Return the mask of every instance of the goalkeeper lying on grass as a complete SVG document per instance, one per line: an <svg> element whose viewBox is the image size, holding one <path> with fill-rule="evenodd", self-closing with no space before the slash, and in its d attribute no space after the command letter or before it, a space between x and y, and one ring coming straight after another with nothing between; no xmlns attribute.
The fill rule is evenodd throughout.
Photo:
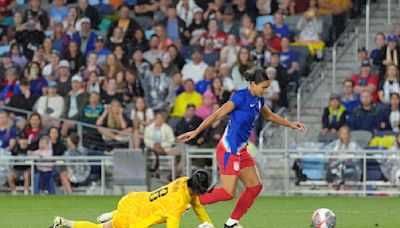
<svg viewBox="0 0 400 228"><path fill-rule="evenodd" d="M204 228L213 228L212 222L204 208L200 203L198 196L204 194L209 191L210 185L210 177L206 171L198 170L189 177L183 177L176 180L167 185L152 192L132 192L123 197L119 202L116 210L111 213L104 214L97 219L103 224L96 224L84 221L71 221L60 217L56 217L51 228L142 228L146 228L158 224L166 223L166 228L178 228L182 216L190 204L202 223L199 227Z"/></svg>

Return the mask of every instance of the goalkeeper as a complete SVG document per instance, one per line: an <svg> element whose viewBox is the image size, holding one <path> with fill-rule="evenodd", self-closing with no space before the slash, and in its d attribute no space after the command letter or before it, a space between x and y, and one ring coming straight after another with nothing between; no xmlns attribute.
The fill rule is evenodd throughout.
<svg viewBox="0 0 400 228"><path fill-rule="evenodd" d="M109 220L103 224L96 224L84 221L72 221L59 217L55 217L52 228L142 228L146 228L158 224L166 223L166 228L178 228L182 216L190 204L201 222L200 227L206 227L210 228L214 227L205 209L200 203L198 196L210 191L210 176L205 170L197 170L190 177L183 177L176 180L167 185L152 192L132 192L123 197L119 202L116 210L111 213Z"/></svg>

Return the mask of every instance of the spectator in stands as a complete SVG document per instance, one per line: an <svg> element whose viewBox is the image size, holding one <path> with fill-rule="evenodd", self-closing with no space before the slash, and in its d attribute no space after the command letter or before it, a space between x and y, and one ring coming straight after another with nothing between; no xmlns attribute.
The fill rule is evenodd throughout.
<svg viewBox="0 0 400 228"><path fill-rule="evenodd" d="M88 80L90 72L96 71L95 72L99 75L103 75L103 71L101 67L98 64L98 55L93 51L91 51L87 56L86 61L86 65L82 67L81 66L80 75L81 75L83 80L86 81ZM106 77L109 77L109 75L114 73L119 69L115 69L118 67L113 68L109 66L114 66L113 64L121 68L120 64L116 59L115 55L111 54L107 56L104 68L104 73Z"/></svg>
<svg viewBox="0 0 400 228"><path fill-rule="evenodd" d="M78 8L76 7L71 7L68 9L68 13L66 19L62 22L63 26L63 29L68 36L72 36L76 31L76 26L78 19ZM94 20L93 18L91 20L94 24ZM92 17L87 16L85 17L87 17L91 18ZM93 28L96 29L96 27Z"/></svg>
<svg viewBox="0 0 400 228"><path fill-rule="evenodd" d="M206 34L205 32L200 42L200 43L203 47L204 45L204 39L208 37L211 37L213 40L214 44L213 46L216 51L220 51L224 46L227 38L227 35L223 32L219 31L217 22L215 19L211 19L208 23L207 30ZM195 44L198 44L198 42L195 42Z"/></svg>
<svg viewBox="0 0 400 228"><path fill-rule="evenodd" d="M105 89L101 90L101 103L105 105L111 104L112 100L116 100L120 102L121 104L123 101L123 93L119 93L117 90L117 83L115 78L108 78L105 85Z"/></svg>
<svg viewBox="0 0 400 228"><path fill-rule="evenodd" d="M225 63L227 64L229 68L232 68L235 63L236 63L237 59L237 53L239 52L240 48L240 47L237 42L235 35L231 34L228 34L227 43L225 47L223 47L220 53L220 64Z"/></svg>
<svg viewBox="0 0 400 228"><path fill-rule="evenodd" d="M64 154L64 156L72 156L70 157L77 156L83 156L84 152L79 148L78 147L80 139L79 135L76 133L71 133L67 138L67 149ZM64 194L68 194L72 193L72 189L71 182L69 177L71 174L65 166L61 169L60 174L60 180L62 185L64 189Z"/></svg>
<svg viewBox="0 0 400 228"><path fill-rule="evenodd" d="M70 41L70 36L63 31L63 26L61 22L59 24L58 22L55 26L54 32L52 38L53 44L52 42L53 49L59 52L61 56L62 56L65 51L68 47L68 45Z"/></svg>
<svg viewBox="0 0 400 228"><path fill-rule="evenodd" d="M177 96L183 92L184 92L184 88L183 84L182 75L180 72L176 72L172 77L171 79L173 83L173 86L175 90L175 95Z"/></svg>
<svg viewBox="0 0 400 228"><path fill-rule="evenodd" d="M220 77L215 77L212 82L211 87L209 90L214 96L216 98L216 102L220 105L222 105L228 101L230 97L231 93L225 88L225 85L222 78Z"/></svg>
<svg viewBox="0 0 400 228"><path fill-rule="evenodd" d="M355 85L353 81L349 79L346 79L343 83L343 93L341 99L341 103L346 109L347 113L347 117L351 114L354 109L360 105L360 101L359 96L356 96L355 92L354 94L354 89Z"/></svg>
<svg viewBox="0 0 400 228"><path fill-rule="evenodd" d="M390 97L392 93L396 93L399 94L400 92L400 82L399 71L398 69L395 65L391 64L387 66L387 67L385 75L385 81L381 83L378 93L379 99L380 102L384 104L389 104L390 102Z"/></svg>
<svg viewBox="0 0 400 228"><path fill-rule="evenodd" d="M150 49L143 54L144 59L150 63L152 63L153 64L157 59L161 59L163 52L163 51L159 49L160 45L160 38L155 34L153 34L150 39L149 41L149 45Z"/></svg>
<svg viewBox="0 0 400 228"><path fill-rule="evenodd" d="M282 38L283 37L288 37L288 38L292 36L292 33L289 28L287 24L284 24L284 21L282 12L278 11L274 13L274 21L273 28L276 35Z"/></svg>
<svg viewBox="0 0 400 228"><path fill-rule="evenodd" d="M113 51L113 53L118 61L119 61L124 68L128 68L129 64L129 59L127 58L125 49L126 49L123 45L119 44L120 45L116 45Z"/></svg>
<svg viewBox="0 0 400 228"><path fill-rule="evenodd" d="M274 31L273 26L270 22L269 22L264 25L263 34L263 38L265 45L266 50L270 51L271 52L280 52L281 50L280 38L277 36L276 35Z"/></svg>
<svg viewBox="0 0 400 228"><path fill-rule="evenodd" d="M166 122L166 115L161 112L156 112L154 122L149 125L145 128L144 135L144 142L146 147L152 151L159 155L181 156L181 151L174 145L176 140L173 130ZM177 175L179 174L182 168L179 164L176 168Z"/></svg>
<svg viewBox="0 0 400 228"><path fill-rule="evenodd" d="M276 0L256 0L256 6L258 10L260 16L261 15L273 15L279 8L279 2Z"/></svg>
<svg viewBox="0 0 400 228"><path fill-rule="evenodd" d="M280 100L279 105L281 106L288 107L288 100L287 96L288 90L288 85L289 79L287 74L287 70L284 68L280 62L280 54L278 53L272 53L271 56L269 65L270 67L274 67L276 70L276 79L279 83L279 86L281 90L280 96Z"/></svg>
<svg viewBox="0 0 400 228"><path fill-rule="evenodd" d="M384 33L377 33L375 37L375 49L372 50L370 54L370 58L374 60L374 64L375 63L377 58L378 58L380 50L386 45L386 39Z"/></svg>
<svg viewBox="0 0 400 228"><path fill-rule="evenodd" d="M360 181L362 173L360 163L358 159L348 159L330 158L327 164L327 172L326 181L327 179L329 189L333 189L333 184L338 184L337 189L344 190L345 188L345 181ZM328 145L328 148L332 148L332 150L339 152L345 150L355 151L360 149L356 142L351 140L351 132L348 126L342 126L339 130L338 139Z"/></svg>
<svg viewBox="0 0 400 228"><path fill-rule="evenodd" d="M159 8L159 3L149 0L138 0L136 3L134 10L138 21L142 28L142 29L146 30L151 24L154 14Z"/></svg>
<svg viewBox="0 0 400 228"><path fill-rule="evenodd" d="M192 44L197 42L203 35L206 31L206 29L207 25L206 20L203 19L203 9L199 8L201 7L196 7L193 11L193 19L190 25L191 26L187 26L187 32L185 32L185 37L186 35L189 39L189 43Z"/></svg>
<svg viewBox="0 0 400 228"><path fill-rule="evenodd" d="M5 81L1 84L0 97L0 105L8 105L12 97L19 94L20 92L20 86L18 81L17 80L18 76L16 71L14 68L10 68L5 71Z"/></svg>
<svg viewBox="0 0 400 228"><path fill-rule="evenodd" d="M107 48L106 48L103 37L99 36L98 36L96 40L95 47L95 52L98 56L98 64L101 66L103 66L105 62L106 57L110 54L111 54L111 50L110 50Z"/></svg>
<svg viewBox="0 0 400 228"><path fill-rule="evenodd" d="M379 78L381 82L386 71L386 67L391 64L393 64L399 68L400 66L400 51L398 46L397 45L397 39L395 35L391 34L387 36L387 45L383 46L380 51L377 57L374 61L374 64L380 66L380 73Z"/></svg>
<svg viewBox="0 0 400 228"><path fill-rule="evenodd" d="M143 97L145 96L144 87L143 83L137 75L137 73L132 70L128 70L125 74L125 79L127 86L124 95L124 102L131 102L133 98L138 97Z"/></svg>
<svg viewBox="0 0 400 228"><path fill-rule="evenodd" d="M6 151L11 152L15 146L16 144L16 130L11 119L9 117L8 113L4 111L0 111L0 141L2 142L0 146L2 148Z"/></svg>
<svg viewBox="0 0 400 228"><path fill-rule="evenodd" d="M167 36L166 28L161 24L154 26L154 31L157 36L158 36L159 40L159 44L158 49L162 51L163 52L167 51L168 46L173 44L173 40Z"/></svg>
<svg viewBox="0 0 400 228"><path fill-rule="evenodd" d="M43 123L40 115L39 114L34 112L29 117L28 124L24 132L28 137L29 150L36 150L37 148L37 142L39 141L41 132L43 129Z"/></svg>
<svg viewBox="0 0 400 228"><path fill-rule="evenodd" d="M119 61L114 53L110 53L112 54L107 55L103 69L104 69L104 74L106 79L113 78L115 74L119 71L123 69L123 67L120 61ZM91 64L92 66L94 65L92 64Z"/></svg>
<svg viewBox="0 0 400 228"><path fill-rule="evenodd" d="M89 73L89 78L87 82L86 83L86 92L90 94L90 93L94 92L99 93L101 92L101 89L103 81L100 79L98 73L94 71L93 71Z"/></svg>
<svg viewBox="0 0 400 228"><path fill-rule="evenodd" d="M5 0L0 3L0 9L2 9L0 13L0 16L4 18L4 22L6 22L8 17L11 17L14 9L15 9L16 5L16 1L14 0Z"/></svg>
<svg viewBox="0 0 400 228"><path fill-rule="evenodd" d="M244 15L241 20L241 24L239 30L239 44L245 46L252 46L254 43L254 41L258 34L255 28L255 26L250 16L246 15Z"/></svg>
<svg viewBox="0 0 400 228"><path fill-rule="evenodd" d="M235 20L241 21L239 20L245 15L249 15L252 19L254 22L257 15L257 9L254 3L255 2L249 2L245 0L237 0L233 2L233 12L234 10Z"/></svg>
<svg viewBox="0 0 400 228"><path fill-rule="evenodd" d="M194 1L195 0L180 0L176 6L177 16L182 19L185 23L185 26L188 27L192 24L193 18L195 13L195 9L199 8Z"/></svg>
<svg viewBox="0 0 400 228"><path fill-rule="evenodd" d="M53 52L53 45L51 37L45 37L42 44L43 49L44 53L43 63L41 64L43 67L48 63L52 60L51 59ZM35 58L36 56L36 52L34 57Z"/></svg>
<svg viewBox="0 0 400 228"><path fill-rule="evenodd" d="M107 130L109 129L99 128L98 130L103 137L104 141L114 141L112 140L123 142L127 142L129 135L132 131L131 121L129 121L129 118L124 114L122 105L119 100L115 99L111 101L110 106L106 107L100 118L96 121L96 125L117 130L122 132L118 132Z"/></svg>
<svg viewBox="0 0 400 228"><path fill-rule="evenodd" d="M12 58L11 54L7 52L8 53L3 53L0 57L1 58L0 67L0 80L3 82L5 80L4 76L6 71L11 68L14 68L17 72L18 75L20 75L21 69L18 65L12 62Z"/></svg>
<svg viewBox="0 0 400 228"><path fill-rule="evenodd" d="M97 28L100 23L100 19L99 15L100 15L95 7L94 7L89 4L89 0L79 0L78 8L78 12L79 18L89 18L91 22L91 25L92 29L97 29Z"/></svg>
<svg viewBox="0 0 400 228"><path fill-rule="evenodd" d="M21 69L24 69L28 63L28 59L23 54L21 50L22 50L21 46L17 43L13 43L11 46L11 62L18 65Z"/></svg>
<svg viewBox="0 0 400 228"><path fill-rule="evenodd" d="M225 118L215 122L201 134L197 141L197 145L198 145L203 148L215 148L217 145L220 139L224 133L226 127L228 123L227 118ZM212 111L213 113L217 111L220 107L218 104L214 104L213 107Z"/></svg>
<svg viewBox="0 0 400 228"><path fill-rule="evenodd" d="M390 106L388 107L382 113L381 112L383 125L381 123L381 129L386 130L391 130L391 131L399 133L400 129L400 95L397 93L391 93L390 96Z"/></svg>
<svg viewBox="0 0 400 228"><path fill-rule="evenodd" d="M138 47L136 50L135 48L132 54L132 60L130 68L131 68L137 73L138 77L142 80L144 79L146 74L151 70L151 65L148 61L143 58L143 53L140 48L139 50Z"/></svg>
<svg viewBox="0 0 400 228"><path fill-rule="evenodd" d="M181 70L185 64L186 62L185 58L180 54L178 48L174 45L170 45L168 48L168 52L171 57L171 63L175 65Z"/></svg>
<svg viewBox="0 0 400 228"><path fill-rule="evenodd" d="M194 49L192 53L192 62L188 63L186 63L182 69L183 80L187 80L190 79L194 81L194 83L196 83L204 79L204 75L206 68L207 70L208 65L202 61L201 57L201 53L199 49Z"/></svg>
<svg viewBox="0 0 400 228"><path fill-rule="evenodd" d="M377 131L380 127L380 117L377 108L373 105L372 101L372 97L371 93L367 90L361 92L361 105L353 110L349 117L349 118L347 122L349 126L352 130L364 130L373 132Z"/></svg>
<svg viewBox="0 0 400 228"><path fill-rule="evenodd" d="M355 74L359 74L360 72L360 68L363 62L365 61L369 61L369 59L366 48L364 47L360 47L362 48L358 48L357 53L357 60L356 64L354 64L352 71L353 75Z"/></svg>
<svg viewBox="0 0 400 228"><path fill-rule="evenodd" d="M287 71L287 75L289 76L289 81L295 83L296 87L297 88L299 84L298 80L299 80L298 76L299 66L299 55L296 51L292 51L290 48L290 41L288 37L281 37L281 44L282 50L280 54L280 61Z"/></svg>
<svg viewBox="0 0 400 228"><path fill-rule="evenodd" d="M222 12L226 12L225 11L227 7L224 7L224 1L215 0L213 1L203 1L196 1L197 5L199 5L205 11L203 15L204 20L207 21L211 20L212 19L220 20L223 19ZM231 14L233 15L233 9Z"/></svg>
<svg viewBox="0 0 400 228"><path fill-rule="evenodd" d="M358 94L363 93L361 92L367 91L372 94L372 102L376 102L378 97L378 91L377 93L378 85L378 80L377 76L371 74L371 70L369 61L367 60L363 61L360 70L360 74L356 74L352 76L352 81L354 82L355 86L354 91Z"/></svg>
<svg viewBox="0 0 400 228"><path fill-rule="evenodd" d="M212 81L215 76L215 71L214 67L210 66L208 66L204 74L204 79L200 81L196 84L195 88L198 93L203 94L211 85Z"/></svg>
<svg viewBox="0 0 400 228"><path fill-rule="evenodd" d="M214 50L213 44L213 40L211 37L207 37L204 41L204 50L202 54L202 59L206 64L210 66L217 65L220 58L220 53Z"/></svg>
<svg viewBox="0 0 400 228"><path fill-rule="evenodd" d="M181 135L182 133L195 130L202 122L203 119L196 115L196 106L193 104L189 103L186 108L186 110L184 114L178 123L175 129L175 135ZM197 139L200 137L197 137L187 142L187 144L195 146L196 144L197 146Z"/></svg>
<svg viewBox="0 0 400 228"><path fill-rule="evenodd" d="M308 47L310 52L310 56L318 55L315 57L319 58L322 57L322 51L325 45L321 39L321 35L323 31L323 24L321 20L317 16L315 10L309 10L301 17L296 26L297 30L299 31L299 35L297 40L296 45L304 45Z"/></svg>
<svg viewBox="0 0 400 228"><path fill-rule="evenodd" d="M70 92L71 88L70 68L69 62L65 60L61 60L58 65L56 74L56 78L59 78L56 80L57 84L57 90L59 95L64 97L65 96Z"/></svg>
<svg viewBox="0 0 400 228"><path fill-rule="evenodd" d="M91 92L89 97L89 101L82 111L82 113L78 116L80 117L80 121L90 124L96 124L97 119L100 117L103 112L103 106L100 102L100 97L99 93L95 92Z"/></svg>
<svg viewBox="0 0 400 228"><path fill-rule="evenodd" d="M139 24L133 19L129 17L129 7L125 5L123 5L119 8L119 12L117 20L113 21L110 25L107 36L109 38L112 36L113 32L116 27L121 27L122 29L123 35L123 39L128 42L132 42L136 30L140 28ZM139 7L138 5L135 7Z"/></svg>
<svg viewBox="0 0 400 228"><path fill-rule="evenodd" d="M111 37L110 37L106 43L106 48L108 48L110 50L114 50L117 45L122 45L126 43L126 40L124 40L122 27L115 27Z"/></svg>
<svg viewBox="0 0 400 228"><path fill-rule="evenodd" d="M276 108L275 108L278 104L280 97L281 90L279 84L279 83L276 79L276 69L273 67L268 67L266 70L268 77L271 82L270 86L268 88L268 92L266 93L264 97L265 99L265 104L272 110L276 110Z"/></svg>
<svg viewBox="0 0 400 228"><path fill-rule="evenodd" d="M24 16L24 23L27 23L27 27L33 27L40 28L40 30L46 30L49 24L49 18L47 12L43 9L41 7L41 1L39 0L31 0L30 3L30 8L25 11Z"/></svg>
<svg viewBox="0 0 400 228"><path fill-rule="evenodd" d="M81 30L74 33L72 37L73 40L76 41L81 51L84 55L85 57L91 51L95 50L95 44L97 37L97 36L96 32L91 30L91 22L89 18L85 17L80 19L81 29Z"/></svg>
<svg viewBox="0 0 400 228"><path fill-rule="evenodd" d="M212 111L213 105L217 103L216 97L214 95L211 91L212 90L208 90L202 95L203 99L203 104L199 107L196 110L195 114L203 120L204 120L212 114Z"/></svg>
<svg viewBox="0 0 400 228"><path fill-rule="evenodd" d="M292 0L290 6L290 11L291 15L297 15L302 14L307 11L310 7L311 2L317 2L319 1L305 0Z"/></svg>
<svg viewBox="0 0 400 228"><path fill-rule="evenodd" d="M189 79L184 81L184 90L186 90L176 97L175 103L173 107L173 110L171 114L172 117L180 117L184 116L186 108L187 108L188 104L194 104L197 109L202 103L202 95L195 91L195 86L193 80Z"/></svg>
<svg viewBox="0 0 400 228"><path fill-rule="evenodd" d="M19 83L20 93L13 96L10 101L9 106L15 108L26 110L28 111L32 111L35 103L38 98L37 94L32 94L30 90L30 86L27 80L25 79L21 79ZM21 116L26 117L26 113L21 113L18 112L14 113L18 116Z"/></svg>
<svg viewBox="0 0 400 228"><path fill-rule="evenodd" d="M63 0L54 0L53 3L53 7L50 8L50 23L51 25L55 25L56 23L60 23L64 21L68 14L68 8L64 6L65 1Z"/></svg>
<svg viewBox="0 0 400 228"><path fill-rule="evenodd" d="M42 76L40 64L37 62L34 61L29 64L28 63L27 77L30 84L30 88L32 93L38 96L41 96L45 91L47 86L47 82L45 78Z"/></svg>
<svg viewBox="0 0 400 228"><path fill-rule="evenodd" d="M346 108L340 102L340 96L336 94L332 94L330 97L329 106L325 108L322 117L322 124L323 132L322 130L323 135L325 135L329 133L331 133L335 135L339 129L340 128L346 124Z"/></svg>
<svg viewBox="0 0 400 228"><path fill-rule="evenodd" d="M143 52L149 50L149 43L144 33L141 29L136 29L134 32L134 36L131 45L130 44L131 48L130 51L134 50L139 49Z"/></svg>
<svg viewBox="0 0 400 228"><path fill-rule="evenodd" d="M234 89L233 79L231 77L231 72L227 64L220 64L218 71L218 76L216 77L220 77L222 82L224 86L224 90L225 90L228 92L232 92Z"/></svg>
<svg viewBox="0 0 400 228"><path fill-rule="evenodd" d="M53 126L49 129L48 136L51 142L52 146L53 156L62 156L66 150L67 149L65 145L61 142L60 137L59 129L58 128Z"/></svg>
<svg viewBox="0 0 400 228"><path fill-rule="evenodd" d="M172 80L165 75L162 71L162 63L158 61L153 64L151 73L150 70L145 78L145 83L144 81L145 89L145 96L146 104L155 111L162 110L169 112L171 110L175 97L175 92Z"/></svg>
<svg viewBox="0 0 400 228"><path fill-rule="evenodd" d="M154 119L154 113L152 109L146 107L145 101L143 97L136 97L135 102L135 106L131 113L131 119L133 123L133 130L134 148L139 149L137 148L142 148L142 144L144 143L144 133L145 127L146 127L152 123Z"/></svg>
<svg viewBox="0 0 400 228"><path fill-rule="evenodd" d="M158 10L154 13L153 18L153 23L157 24L159 23L166 18L168 13L167 14L169 3L170 5L170 1L166 0L160 0Z"/></svg>
<svg viewBox="0 0 400 228"><path fill-rule="evenodd" d="M177 15L177 10L174 4L169 4L168 7L167 14L167 18L164 19L161 23L163 26L165 37L168 37L172 42L177 43L181 43L184 39L184 33L186 29L186 22L179 17ZM168 44L162 49L165 50L168 48L169 44ZM162 38L161 35L160 38ZM157 30L156 33L157 35Z"/></svg>
<svg viewBox="0 0 400 228"><path fill-rule="evenodd" d="M16 189L16 180L18 180L21 176L23 177L24 187L24 195L28 195L29 191L30 181L30 177L31 171L30 166L16 165L14 165L12 170L8 175L8 184L11 190L13 196L17 194ZM28 137L26 134L22 133L18 136L17 140L18 142L17 144L12 151L12 156L21 157L27 156L28 150Z"/></svg>
<svg viewBox="0 0 400 228"><path fill-rule="evenodd" d="M42 31L43 26L41 26L39 21L33 15L29 15L30 19L28 21L24 19L24 23L19 29L21 30L17 30L15 35L15 39L24 49L24 55L26 55L28 59L32 59L33 55L34 57L35 50L39 49L41 45L42 45L45 38L45 34L43 29ZM39 13L38 15L46 15L44 11L43 10L44 14ZM48 23L49 22L44 22L44 19L43 21L44 23ZM39 0L35 0L36 3Z"/></svg>
<svg viewBox="0 0 400 228"><path fill-rule="evenodd" d="M60 61L60 57L61 57L59 52L53 49L47 62L49 63L43 68L42 75L47 79L45 80L50 81L55 80L56 72L58 66Z"/></svg>
<svg viewBox="0 0 400 228"><path fill-rule="evenodd" d="M55 194L54 184L52 178L53 165L51 163L39 162L41 163L37 163L36 168L37 171L35 175L34 182L34 194L45 193L51 194ZM48 136L42 136L40 139L38 149L32 152L28 152L29 155L38 156L42 158L51 157L53 153L52 149L52 145L50 140Z"/></svg>
<svg viewBox="0 0 400 228"><path fill-rule="evenodd" d="M66 116L68 119L79 120L81 116L79 116L82 112L87 102L88 98L87 94L81 90L82 81L83 83L82 78L78 75L74 75L71 80L71 90L65 98L66 112Z"/></svg>
<svg viewBox="0 0 400 228"><path fill-rule="evenodd" d="M241 47L238 53L237 57L237 61L235 65L233 66L232 71L232 77L234 86L234 90L240 90L245 88L248 86L248 82L246 80L243 76L244 72L252 67L253 65L252 56L251 58L250 52L247 48L243 47Z"/></svg>
<svg viewBox="0 0 400 228"><path fill-rule="evenodd" d="M78 73L80 68L85 65L85 59L81 51L77 42L72 40L69 44L65 54L64 55L64 59L68 61L70 65L70 72L71 74L75 74Z"/></svg>
<svg viewBox="0 0 400 228"><path fill-rule="evenodd" d="M177 65L176 65L171 62L171 58L169 52L164 52L166 53L163 53L161 60L162 61L163 71L167 76L167 77L171 78L174 72L180 71Z"/></svg>
<svg viewBox="0 0 400 228"><path fill-rule="evenodd" d="M251 52L252 57L253 61L253 65L256 66L261 67L265 67L269 61L270 60L271 52L265 49L265 46L264 41L262 36L257 36L255 39L254 45L254 49Z"/></svg>
<svg viewBox="0 0 400 228"><path fill-rule="evenodd" d="M63 97L59 96L57 93L57 83L54 81L50 81L48 85L48 94L40 97L35 104L36 110L40 115L44 115L55 118L61 118L61 117L64 113L65 109L65 105Z"/></svg>

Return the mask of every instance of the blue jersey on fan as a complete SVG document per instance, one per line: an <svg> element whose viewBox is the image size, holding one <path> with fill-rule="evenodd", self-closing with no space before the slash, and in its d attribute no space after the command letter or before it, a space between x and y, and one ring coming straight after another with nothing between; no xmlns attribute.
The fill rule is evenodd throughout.
<svg viewBox="0 0 400 228"><path fill-rule="evenodd" d="M232 97L231 100L235 105L235 109L229 114L231 119L229 123L221 140L222 140L223 144L227 151L234 154L239 155L241 150L246 147L252 130L253 129L255 120L257 119L264 104L264 98L260 98L251 94L248 88L237 91Z"/></svg>

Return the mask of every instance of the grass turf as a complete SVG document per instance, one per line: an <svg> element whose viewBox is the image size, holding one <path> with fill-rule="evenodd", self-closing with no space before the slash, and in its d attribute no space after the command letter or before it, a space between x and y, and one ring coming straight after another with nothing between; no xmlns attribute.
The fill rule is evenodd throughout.
<svg viewBox="0 0 400 228"><path fill-rule="evenodd" d="M399 216L400 206L400 198L366 198L344 197L259 197L249 212L243 218L241 222L244 227L249 228L297 228L310 227L310 217L315 209L324 207L332 209L337 215L337 228L367 228L371 227L396 228L400 227L400 220ZM113 197L107 196L103 197L77 196L56 196L52 197L42 196L35 197L11 196L0 196L0 217L1 223L0 227L15 228L47 228L51 223L54 216L60 215L73 220L84 220L95 221L96 217L103 212L110 211L114 209L120 197ZM235 201L223 202L212 205L206 207L217 228L222 226L222 225L228 217L234 205ZM189 212L183 218L181 225L182 228L196 228L199 223L193 212ZM156 228L166 227L161 225Z"/></svg>

